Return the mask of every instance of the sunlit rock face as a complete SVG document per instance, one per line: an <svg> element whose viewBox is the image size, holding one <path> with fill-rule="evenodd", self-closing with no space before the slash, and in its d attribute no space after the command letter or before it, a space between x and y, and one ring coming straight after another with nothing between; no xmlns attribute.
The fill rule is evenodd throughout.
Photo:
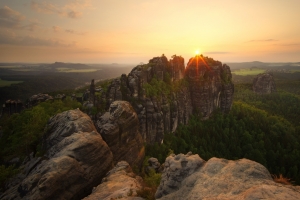
<svg viewBox="0 0 300 200"><path fill-rule="evenodd" d="M212 158L205 162L198 154L193 155L190 151L188 154L169 155L166 159L161 181L156 193L155 196L157 200L180 200L223 199L233 200L238 199L244 200L255 199L274 199L278 200L287 199L296 200L300 199L300 187L298 186L285 185L274 182L268 170L262 165L256 162L246 159L235 160L235 161L218 158Z"/></svg>
<svg viewBox="0 0 300 200"><path fill-rule="evenodd" d="M145 199L137 196L137 191L142 189L143 179L132 172L132 169L128 163L123 161L117 163L115 167L110 171L107 174L105 178L103 178L102 183L93 189L93 192L87 197L82 200L111 200L115 199L130 200L143 200Z"/></svg>
<svg viewBox="0 0 300 200"><path fill-rule="evenodd" d="M144 141L148 143L152 143L156 142L161 143L165 133L174 132L179 124L187 124L192 114L201 114L203 118L207 118L211 115L213 111L219 108L224 112L228 112L231 108L234 89L231 80L231 73L230 68L226 65L222 65L222 63L206 57L200 56L191 59L185 69L184 57L173 55L169 61L165 55L151 59L148 64L139 65L132 69L127 77L124 73L120 78L113 80L108 89L106 97L109 104L117 100L129 101L137 114L139 122L139 130ZM154 90L161 90L163 91L155 95L147 93L147 86L153 84L153 80L157 82L162 82L173 90L159 88L160 86L153 87Z"/></svg>
<svg viewBox="0 0 300 200"><path fill-rule="evenodd" d="M263 73L265 74L260 74L255 77L253 81L253 90L255 93L262 94L269 94L275 92L276 92L276 87L274 79L272 74L267 73Z"/></svg>
<svg viewBox="0 0 300 200"><path fill-rule="evenodd" d="M216 109L220 108L222 112L229 112L231 108L233 98L234 86L231 80L232 78L231 72L229 66L218 61L213 60L213 59L201 56L195 56L189 60L186 68L185 75L189 83L189 88L191 95L191 99L194 113L195 111L202 115L203 118L208 118L212 113Z"/></svg>

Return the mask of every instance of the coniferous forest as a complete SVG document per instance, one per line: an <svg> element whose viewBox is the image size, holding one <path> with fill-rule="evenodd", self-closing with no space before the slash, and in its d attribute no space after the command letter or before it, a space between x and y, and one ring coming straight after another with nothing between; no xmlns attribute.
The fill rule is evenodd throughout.
<svg viewBox="0 0 300 200"><path fill-rule="evenodd" d="M193 116L187 125L181 125L174 134L170 133L165 135L163 144L147 145L146 154L150 157L157 157L162 163L167 155L173 152L176 154L190 152L199 154L203 159L207 160L213 157L217 157L236 160L236 159L247 158L258 162L262 164L274 175L282 174L296 184L300 184L300 98L299 93L300 77L299 73L281 75L283 74L278 73L274 75L277 88L277 92L272 94L264 95L255 94L252 90L251 77L245 77L239 76L239 80L246 80L235 84L234 102L230 113L224 115L217 111L209 120L202 120L200 116Z"/></svg>
<svg viewBox="0 0 300 200"><path fill-rule="evenodd" d="M234 102L231 111L227 114L223 114L218 110L207 120L203 120L198 114L191 117L187 125L179 125L175 133L166 133L162 144L146 145L146 159L150 157L156 157L162 163L169 154L174 152L175 154L191 152L195 154L199 154L203 159L207 160L213 157L217 157L236 160L236 159L247 158L258 162L267 167L271 174L276 175L282 174L298 185L300 184L300 110L300 97L299 93L300 77L300 73L286 74L283 75L279 73L274 75L277 89L276 93L264 95L255 94L252 90L252 85L250 80L254 77L241 76L237 77L233 76L233 80L239 80L235 84ZM82 108L80 103L67 98L65 101L44 102L33 108L25 110L18 114L4 117L0 120L0 125L2 128L0 156L0 165L1 169L0 178L0 184L2 188L6 180L18 172L17 166L7 165L8 161L17 157L23 160L29 153L34 152L37 157L43 155L40 142L44 132L45 125L50 117L60 112L71 109Z"/></svg>

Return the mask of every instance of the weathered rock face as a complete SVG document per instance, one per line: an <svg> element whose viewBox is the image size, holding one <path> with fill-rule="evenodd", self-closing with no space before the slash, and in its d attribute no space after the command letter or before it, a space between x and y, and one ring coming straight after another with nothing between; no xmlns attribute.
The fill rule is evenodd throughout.
<svg viewBox="0 0 300 200"><path fill-rule="evenodd" d="M163 167L159 162L157 158L154 158L152 157L148 159L148 166L144 169L147 174L149 175L151 170L152 170L157 173L161 173L163 171Z"/></svg>
<svg viewBox="0 0 300 200"><path fill-rule="evenodd" d="M273 76L272 75L268 73L263 73L265 74L260 74L255 77L253 81L253 90L255 93L262 94L269 94L273 92L276 92L276 87Z"/></svg>
<svg viewBox="0 0 300 200"><path fill-rule="evenodd" d="M193 155L189 154L185 155L180 154L178 155L171 155L166 160L165 167L160 185L156 193L156 198L162 200L200 199L263 199L300 199L300 187L284 185L274 182L270 174L265 167L258 163L245 159L234 161L226 160L224 159L212 158L206 162L201 159L198 155Z"/></svg>
<svg viewBox="0 0 300 200"><path fill-rule="evenodd" d="M102 183L95 188L94 188L92 193L87 197L83 200L109 200L113 199L132 200L144 200L140 197L136 197L138 189L139 191L142 187L142 177L137 176L133 173L131 168L127 162L121 161L110 171L108 173L104 179L103 177Z"/></svg>
<svg viewBox="0 0 300 200"><path fill-rule="evenodd" d="M98 120L96 125L99 132L108 145L112 152L114 156L114 162L116 163L122 160L126 161L132 166L139 166L142 164L144 156L144 146L143 140L139 131L139 121L136 113L132 107L129 102L123 101L114 101L110 106L109 111L102 115Z"/></svg>
<svg viewBox="0 0 300 200"><path fill-rule="evenodd" d="M219 108L224 112L228 112L231 108L234 89L231 80L231 72L228 66L209 58L200 56L191 59L186 69L184 65L184 59L180 56L173 55L170 61L163 55L160 57L155 57L150 60L148 64L135 67L127 76L123 74L120 79L114 79L108 89L106 97L109 104L117 100L125 100L131 103L138 116L140 124L139 130L144 141L148 143L162 142L165 133L174 132L179 124L187 124L192 113L201 113L204 118L208 118L215 109ZM157 82L161 81L173 88L171 91L164 91L157 95L151 95L147 93L146 88L147 84L151 85L154 78ZM154 88L155 91L161 88Z"/></svg>
<svg viewBox="0 0 300 200"><path fill-rule="evenodd" d="M139 130L144 141L148 143L161 142L165 132L175 131L179 123L186 124L192 112L191 100L189 91L187 87L181 87L175 92L169 95L147 96L144 86L148 83L155 77L158 81L162 81L166 79L173 81L178 81L183 77L184 71L184 59L179 56L173 56L173 59L169 62L165 56L152 58L147 65L140 65L134 68L127 76L123 74L120 79L115 79L108 88L107 97L109 103L118 100L125 100L130 102L138 116L140 126Z"/></svg>
<svg viewBox="0 0 300 200"><path fill-rule="evenodd" d="M229 112L231 108L233 97L234 87L231 81L232 76L230 69L226 64L222 65L222 63L202 56L196 56L190 59L186 69L185 75L189 82L189 86L191 94L192 105L194 110L201 113L202 117L207 118L210 116L213 111L219 108L224 112Z"/></svg>
<svg viewBox="0 0 300 200"><path fill-rule="evenodd" d="M48 130L43 142L46 152L44 158L34 159L30 162L24 170L23 178L3 194L0 199L80 199L90 194L93 187L99 184L106 173L111 169L113 157L109 148L95 128L91 120L88 116L77 109L64 112L57 115L50 119L48 126Z"/></svg>

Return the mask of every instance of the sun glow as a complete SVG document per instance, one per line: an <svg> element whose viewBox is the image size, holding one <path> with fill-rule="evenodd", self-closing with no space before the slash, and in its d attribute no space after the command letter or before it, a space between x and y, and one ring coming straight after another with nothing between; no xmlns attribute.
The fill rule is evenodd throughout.
<svg viewBox="0 0 300 200"><path fill-rule="evenodd" d="M200 50L199 49L195 51L196 56L197 55L200 55Z"/></svg>

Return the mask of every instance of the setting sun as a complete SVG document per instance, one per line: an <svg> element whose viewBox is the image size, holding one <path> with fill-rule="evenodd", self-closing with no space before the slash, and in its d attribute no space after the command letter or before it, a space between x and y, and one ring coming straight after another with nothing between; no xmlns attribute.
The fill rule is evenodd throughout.
<svg viewBox="0 0 300 200"><path fill-rule="evenodd" d="M199 49L198 51L197 49L195 52L196 55L199 55L200 53Z"/></svg>

